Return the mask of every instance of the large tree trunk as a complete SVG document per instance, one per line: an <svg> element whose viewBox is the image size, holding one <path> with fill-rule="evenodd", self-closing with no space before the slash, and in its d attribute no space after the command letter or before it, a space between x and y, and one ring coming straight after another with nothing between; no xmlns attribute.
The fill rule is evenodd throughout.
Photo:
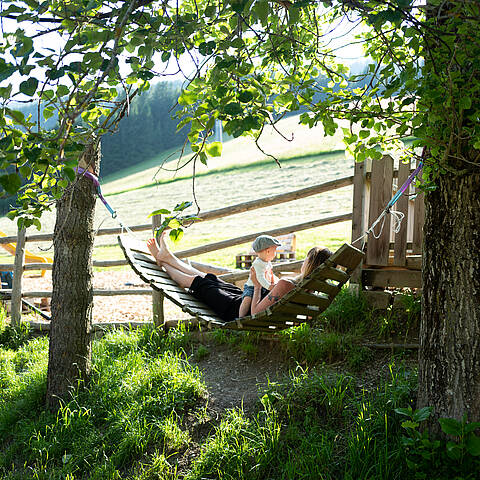
<svg viewBox="0 0 480 480"><path fill-rule="evenodd" d="M423 278L423 307L420 337L421 347L419 355L419 406L433 406L435 411L433 420L444 417L451 417L460 420L466 413L469 421L480 421L480 174L465 175L461 177L449 174L440 176L437 189L426 196L426 217L424 229ZM438 422L434 421L429 426L436 434L439 430Z"/></svg>
<svg viewBox="0 0 480 480"><path fill-rule="evenodd" d="M51 306L52 316L50 334L49 359L47 381L47 405L51 408L56 408L61 400L68 400L70 390L78 387L80 381L85 381L89 375L91 359L91 343L90 336L93 301L92 271L93 229L94 210L96 198L96 190L91 180L85 177L81 177L68 187L57 205L56 223L54 233L54 261L52 277L53 289ZM91 145L86 148L84 160L98 171L100 157L98 146Z"/></svg>

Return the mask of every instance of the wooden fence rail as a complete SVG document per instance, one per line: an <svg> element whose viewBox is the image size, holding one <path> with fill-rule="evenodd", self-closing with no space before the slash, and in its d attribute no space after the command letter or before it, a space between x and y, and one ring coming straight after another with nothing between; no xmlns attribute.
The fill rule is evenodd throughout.
<svg viewBox="0 0 480 480"><path fill-rule="evenodd" d="M236 214L288 202L345 187L353 184L353 176L345 177L321 184L312 186L278 195L267 197L205 212L199 214L199 221L209 221L230 216ZM30 242L53 241L53 234L35 234L26 236L25 242ZM100 229L96 232L96 236L117 235L124 233L123 228L110 228ZM129 227L132 232L148 231L152 229L152 224L146 224L136 225ZM15 242L18 237L15 236L0 237L0 245Z"/></svg>
<svg viewBox="0 0 480 480"><path fill-rule="evenodd" d="M199 215L199 221L209 221L230 216L236 214L300 199L352 185L354 180L353 175L324 183L288 192L205 212ZM176 252L179 257L186 258L214 251L249 242L261 234L276 236L346 221L352 219L352 213L342 214L260 232L253 233L230 239ZM1 291L3 298L48 298L52 296L52 291L41 291L21 292L21 278L23 271L36 270L49 270L53 268L52 264L40 263L24 264L23 255L18 254L14 264L0 264L0 271L14 271L17 278L14 289ZM227 281L234 283L244 281L248 276L248 271L237 271L192 261L192 265L200 270L217 274ZM93 290L93 296L132 295L149 295L153 293L149 287L139 289ZM276 272L284 272L299 271L302 262L294 261L273 266ZM53 233L28 235L19 240L25 242L36 242L53 241ZM106 268L127 265L127 260L111 260L107 261L93 261L93 266ZM163 321L163 308L159 308L159 299L153 294L154 302L153 309L155 313L155 323ZM122 228L107 228L96 231L96 236L117 235L125 232ZM134 225L130 227L131 232L149 231L159 222L155 218L153 224ZM0 238L0 245L14 242L18 242L18 236L8 236ZM20 318L20 305L18 301L14 313L12 305L12 317Z"/></svg>

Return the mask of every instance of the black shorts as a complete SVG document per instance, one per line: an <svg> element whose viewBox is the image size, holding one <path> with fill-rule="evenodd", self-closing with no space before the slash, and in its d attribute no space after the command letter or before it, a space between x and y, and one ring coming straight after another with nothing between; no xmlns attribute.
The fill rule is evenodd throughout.
<svg viewBox="0 0 480 480"><path fill-rule="evenodd" d="M233 320L238 317L239 309L242 299L242 290L238 287L224 281L209 273L205 277L197 276L194 279L189 290L196 298L202 301L206 304L220 317L226 321Z"/></svg>

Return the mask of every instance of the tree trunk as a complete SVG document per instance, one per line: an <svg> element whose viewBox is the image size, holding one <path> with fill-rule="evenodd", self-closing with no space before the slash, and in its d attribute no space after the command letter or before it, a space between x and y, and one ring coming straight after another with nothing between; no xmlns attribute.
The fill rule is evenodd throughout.
<svg viewBox="0 0 480 480"><path fill-rule="evenodd" d="M49 357L47 380L47 406L54 409L58 407L61 400L68 400L68 393L88 378L91 360L91 345L90 334L93 304L92 267L92 254L94 238L93 225L96 191L91 180L82 176L69 186L57 204L56 224L54 231L54 260L52 276L53 286L51 306L52 316L50 332ZM90 145L85 149L84 160L98 171L100 157L98 145Z"/></svg>
<svg viewBox="0 0 480 480"><path fill-rule="evenodd" d="M437 190L426 195L426 217L424 229L423 278L423 306L420 336L419 367L419 386L418 407L433 406L435 411L429 430L439 434L438 418L449 417L461 420L465 413L470 421L480 421L480 203L480 174L466 175L462 177L446 174L439 177Z"/></svg>

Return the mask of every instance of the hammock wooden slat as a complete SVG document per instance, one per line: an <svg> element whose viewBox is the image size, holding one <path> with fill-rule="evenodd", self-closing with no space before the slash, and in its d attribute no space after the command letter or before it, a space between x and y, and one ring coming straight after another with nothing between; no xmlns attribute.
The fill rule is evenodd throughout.
<svg viewBox="0 0 480 480"><path fill-rule="evenodd" d="M220 328L269 332L274 332L299 325L316 317L327 308L365 256L361 251L348 244L342 245L328 260L318 267L307 277L300 282L295 288L273 305L259 314L244 317L227 322L221 319L213 310L177 284L156 262L149 252L145 243L124 235L118 237L119 243L129 264L138 275L154 289L163 292L167 298L208 328Z"/></svg>

